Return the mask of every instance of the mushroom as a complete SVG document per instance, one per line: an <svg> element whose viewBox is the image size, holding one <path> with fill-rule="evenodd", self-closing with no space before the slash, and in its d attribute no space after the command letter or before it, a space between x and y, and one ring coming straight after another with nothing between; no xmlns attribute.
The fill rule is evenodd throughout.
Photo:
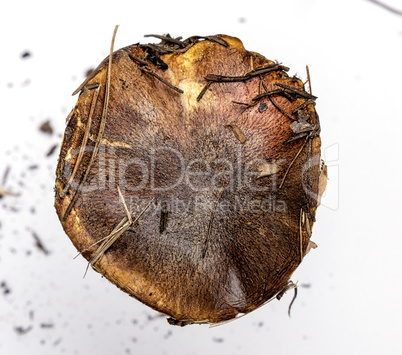
<svg viewBox="0 0 402 355"><path fill-rule="evenodd" d="M162 41L157 44L134 44L113 52L96 68L76 91L80 96L68 118L56 171L55 206L64 230L76 248L94 269L131 296L169 317L169 323L179 325L225 322L257 309L289 288L289 279L311 246L310 238L320 195L324 190L318 185L322 167L320 156L319 119L315 109L315 96L305 91L303 81L287 74L288 68L257 53L246 50L238 38L225 35L195 36L185 39L153 35Z"/></svg>

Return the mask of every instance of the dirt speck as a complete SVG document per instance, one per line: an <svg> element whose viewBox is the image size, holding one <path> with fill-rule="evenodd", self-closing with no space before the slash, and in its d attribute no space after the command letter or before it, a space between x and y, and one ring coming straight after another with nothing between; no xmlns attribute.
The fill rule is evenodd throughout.
<svg viewBox="0 0 402 355"><path fill-rule="evenodd" d="M165 339L167 339L171 337L173 333L171 333L173 332L169 330L164 336Z"/></svg>
<svg viewBox="0 0 402 355"><path fill-rule="evenodd" d="M46 156L49 157L54 153L58 146L58 144L55 144L52 146L51 147L47 153Z"/></svg>
<svg viewBox="0 0 402 355"><path fill-rule="evenodd" d="M302 283L301 285L300 283L300 287L305 288L311 288L311 284L309 283Z"/></svg>
<svg viewBox="0 0 402 355"><path fill-rule="evenodd" d="M49 329L54 327L54 324L50 323L42 323L41 322L40 327L44 329Z"/></svg>
<svg viewBox="0 0 402 355"><path fill-rule="evenodd" d="M51 135L53 134L53 129L51 125L49 120L44 122L40 125L39 130L42 132Z"/></svg>
<svg viewBox="0 0 402 355"><path fill-rule="evenodd" d="M0 184L4 185L6 184L11 168L10 166L7 166L3 174L2 181L2 183Z"/></svg>
<svg viewBox="0 0 402 355"><path fill-rule="evenodd" d="M2 281L0 284L0 288L2 293L4 294L2 295L9 295L7 294L11 293L11 289L10 288L5 281Z"/></svg>
<svg viewBox="0 0 402 355"><path fill-rule="evenodd" d="M13 329L15 330L17 334L21 335L25 335L26 334L30 331L31 331L33 327L31 326L25 327L25 328L21 326L18 326Z"/></svg>
<svg viewBox="0 0 402 355"><path fill-rule="evenodd" d="M265 112L263 111L267 110L268 107L266 103L262 103L259 105L259 109L258 109L260 113Z"/></svg>
<svg viewBox="0 0 402 355"><path fill-rule="evenodd" d="M94 68L91 68L87 69L84 75L86 76L84 77L87 77L93 72Z"/></svg>
<svg viewBox="0 0 402 355"><path fill-rule="evenodd" d="M62 338L60 338L56 339L53 343L53 346L57 346L58 345L62 342Z"/></svg>
<svg viewBox="0 0 402 355"><path fill-rule="evenodd" d="M219 343L223 343L224 341L224 339L222 338L218 338L214 337L213 339L212 337L213 342Z"/></svg>
<svg viewBox="0 0 402 355"><path fill-rule="evenodd" d="M32 235L35 241L35 245L37 248L39 250L45 254L45 255L49 255L50 253L48 249L45 246L42 241L36 233L32 231Z"/></svg>
<svg viewBox="0 0 402 355"><path fill-rule="evenodd" d="M21 59L27 59L31 57L32 55L30 51L27 50L21 53Z"/></svg>

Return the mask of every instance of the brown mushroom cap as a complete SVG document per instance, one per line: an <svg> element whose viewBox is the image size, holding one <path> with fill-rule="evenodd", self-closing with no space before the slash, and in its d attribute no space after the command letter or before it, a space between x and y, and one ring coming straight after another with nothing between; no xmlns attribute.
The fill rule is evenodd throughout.
<svg viewBox="0 0 402 355"><path fill-rule="evenodd" d="M94 269L127 293L156 310L172 317L176 324L223 322L256 309L285 289L289 279L302 260L309 246L319 192L320 154L319 122L314 107L314 98L306 92L301 81L286 74L286 68L256 53L246 51L239 39L223 35L189 40L182 45L164 40L159 46L133 45L112 53L110 92L105 128L94 163L89 169L88 177L83 181L99 131L104 103L108 63L106 58L80 88L81 92L65 131L57 169L55 206L65 231L75 246L88 261L93 258L102 242L120 223L128 220L126 206L133 220L142 212L141 217L126 228L93 264ZM82 160L77 159L88 126L88 138ZM76 172L66 194L62 193L76 165ZM78 197L70 212L65 213L76 193Z"/></svg>

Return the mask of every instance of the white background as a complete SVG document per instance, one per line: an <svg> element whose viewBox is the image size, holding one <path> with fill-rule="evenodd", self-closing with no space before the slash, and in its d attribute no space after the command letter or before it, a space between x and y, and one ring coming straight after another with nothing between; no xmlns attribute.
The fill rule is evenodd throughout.
<svg viewBox="0 0 402 355"><path fill-rule="evenodd" d="M402 17L364 0L316 1L312 0L256 1L232 1L227 4L216 1L67 1L15 1L0 5L0 180L7 166L11 169L5 187L19 193L19 197L5 196L0 201L0 354L239 354L399 354L402 331L402 295L401 272L402 231L399 223L402 218L401 110L402 90ZM108 53L114 24L119 24L115 49L140 41L149 42L141 36L150 33L169 33L175 36L205 35L222 33L240 37L246 48L282 62L304 80L306 63L310 68L313 93L319 97L317 106L322 128L323 157L329 165L330 179L326 195L318 212L312 239L319 245L306 258L293 277L301 286L290 319L287 314L291 293L238 320L219 327L191 326L180 328L169 326L164 318L123 293L92 270L82 279L86 264L83 258L74 259L75 249L63 231L53 208L53 188L58 149L50 156L46 156L51 146L60 143L66 117L76 100L71 94L82 81L86 70L97 66ZM44 134L37 128L48 119L56 132L52 135ZM34 231L50 253L46 255L35 247ZM402 1L387 0L389 4L402 10ZM26 49L32 54L23 60L21 55ZM17 327L27 330L26 334L18 334Z"/></svg>

